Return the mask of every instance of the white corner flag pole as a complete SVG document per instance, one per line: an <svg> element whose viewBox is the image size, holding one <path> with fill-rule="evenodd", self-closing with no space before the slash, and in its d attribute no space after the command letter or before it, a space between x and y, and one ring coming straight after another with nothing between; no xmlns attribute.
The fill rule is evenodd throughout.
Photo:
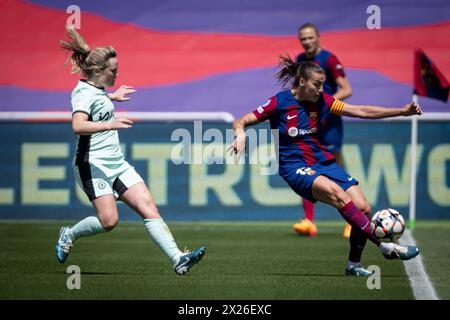
<svg viewBox="0 0 450 320"><path fill-rule="evenodd" d="M417 151L418 129L418 116L412 116L411 125L411 170L410 175L411 179L410 186L409 212L409 225L410 229L414 229L416 225L416 195L417 173ZM414 103L418 103L418 96L414 94L412 99Z"/></svg>

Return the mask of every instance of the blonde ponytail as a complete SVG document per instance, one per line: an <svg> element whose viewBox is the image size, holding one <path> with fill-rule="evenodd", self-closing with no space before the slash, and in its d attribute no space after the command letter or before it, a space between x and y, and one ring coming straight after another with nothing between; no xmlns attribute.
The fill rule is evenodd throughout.
<svg viewBox="0 0 450 320"><path fill-rule="evenodd" d="M68 41L63 40L59 40L59 44L62 49L72 52L71 58L72 66L71 73L79 73L87 77L90 76L95 68L103 69L107 68L107 59L118 56L114 48L110 46L102 47L97 47L92 50L90 48L83 38L71 25L66 28L66 34L69 39Z"/></svg>

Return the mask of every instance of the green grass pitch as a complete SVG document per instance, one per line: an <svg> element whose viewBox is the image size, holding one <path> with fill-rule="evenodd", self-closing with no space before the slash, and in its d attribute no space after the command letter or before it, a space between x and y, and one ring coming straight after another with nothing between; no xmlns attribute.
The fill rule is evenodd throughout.
<svg viewBox="0 0 450 320"><path fill-rule="evenodd" d="M381 289L368 290L365 279L343 276L348 249L348 240L341 237L343 222L318 222L319 234L317 238L300 237L292 231L290 222L168 222L180 248L187 246L192 249L205 244L207 252L202 262L194 267L186 276L179 276L175 274L166 258L149 237L142 224L137 222L121 222L116 229L108 233L79 239L65 264L58 263L53 252L59 229L65 223L60 221L14 221L0 220L0 299L109 299L216 300L240 299L259 300L342 299L415 299L402 262L385 260L374 245L368 243L363 259L364 266L377 265L381 268ZM450 264L450 221L424 222L419 221L413 234L422 251L422 258L430 278L440 298L450 299L450 285L446 273ZM81 270L81 289L68 290L66 283L69 276L65 271L69 265L78 265Z"/></svg>

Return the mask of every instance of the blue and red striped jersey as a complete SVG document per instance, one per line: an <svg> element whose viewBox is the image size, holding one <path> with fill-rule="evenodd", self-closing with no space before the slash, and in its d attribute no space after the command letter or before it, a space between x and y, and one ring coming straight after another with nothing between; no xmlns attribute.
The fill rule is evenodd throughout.
<svg viewBox="0 0 450 320"><path fill-rule="evenodd" d="M334 95L337 91L338 87L336 80L339 76L345 77L345 74L343 66L335 55L325 49L321 49L321 51L316 56L308 58L304 52L297 56L296 62L309 61L315 62L318 65L325 71L326 75L326 80L324 86L324 92L330 95Z"/></svg>
<svg viewBox="0 0 450 320"><path fill-rule="evenodd" d="M324 121L330 113L341 116L344 107L344 103L325 93L321 95L317 102L299 101L294 97L290 90L279 92L279 93L269 99L266 103L259 106L253 113L260 122L270 119L271 128L279 131L279 162L280 168L294 164L297 166L302 165L309 166L315 163L323 163L334 158L319 141L318 136Z"/></svg>

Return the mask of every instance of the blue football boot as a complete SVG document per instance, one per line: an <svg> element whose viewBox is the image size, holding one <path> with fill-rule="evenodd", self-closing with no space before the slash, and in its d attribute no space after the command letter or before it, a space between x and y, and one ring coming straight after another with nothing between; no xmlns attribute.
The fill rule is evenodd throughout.
<svg viewBox="0 0 450 320"><path fill-rule="evenodd" d="M60 230L59 238L55 248L56 257L60 263L64 263L68 256L70 252L73 245L73 243L70 232L70 228L68 227L62 227Z"/></svg>
<svg viewBox="0 0 450 320"><path fill-rule="evenodd" d="M204 255L206 251L206 247L201 247L196 250L192 252L187 251L181 256L179 261L174 267L174 271L179 275L183 275L187 273L193 266L201 260Z"/></svg>
<svg viewBox="0 0 450 320"><path fill-rule="evenodd" d="M375 273L372 270L372 272L366 269L361 265L358 266L348 267L345 268L345 275L350 276L364 277L368 277Z"/></svg>
<svg viewBox="0 0 450 320"><path fill-rule="evenodd" d="M419 248L415 246L406 246L396 245L390 254L387 254L383 253L384 257L387 259L391 260L396 259L405 260L409 260L413 258L419 254Z"/></svg>

